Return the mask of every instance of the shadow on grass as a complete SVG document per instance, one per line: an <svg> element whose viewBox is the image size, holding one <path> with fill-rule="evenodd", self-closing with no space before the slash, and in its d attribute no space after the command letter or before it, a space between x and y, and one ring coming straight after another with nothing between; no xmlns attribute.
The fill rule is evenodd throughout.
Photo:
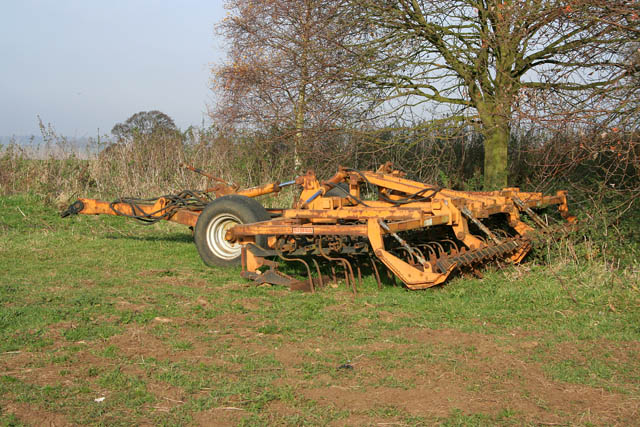
<svg viewBox="0 0 640 427"><path fill-rule="evenodd" d="M364 278L370 277L376 280L375 271L371 262L375 262L379 278L382 286L396 286L403 287L402 282L375 257L361 256L351 256L339 255L336 257L348 261L351 267L349 271L349 276L351 272L359 287ZM315 259L318 263L322 275L332 281L335 279L339 281L345 280L345 267L340 261L334 260L330 261L316 255ZM307 280L308 276L308 272L301 262L293 261L286 261L278 257L270 257L270 259L277 262L279 266L279 271L286 274L301 280ZM313 277L317 277L317 272L310 256L301 257L308 263ZM333 257L337 256L333 253Z"/></svg>
<svg viewBox="0 0 640 427"><path fill-rule="evenodd" d="M181 233L166 235L136 236L126 235L113 233L109 233L104 236L108 239L119 240L123 239L136 241L157 242L181 242L192 243L194 238L189 234Z"/></svg>

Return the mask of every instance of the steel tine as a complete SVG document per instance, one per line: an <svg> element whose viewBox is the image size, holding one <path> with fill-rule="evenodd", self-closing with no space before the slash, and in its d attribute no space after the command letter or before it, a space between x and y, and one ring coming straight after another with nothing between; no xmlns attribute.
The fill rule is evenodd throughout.
<svg viewBox="0 0 640 427"><path fill-rule="evenodd" d="M336 258L328 256L323 250L322 245L320 240L317 245L319 253L325 258L330 261L337 261L342 263L345 273L345 280L347 288L350 286L349 279L349 272L347 267L348 265L350 269L350 266L346 260L342 258ZM353 273L351 275L353 278ZM353 285L355 288L355 283Z"/></svg>
<svg viewBox="0 0 640 427"><path fill-rule="evenodd" d="M392 282L393 286L396 286L397 284L396 277L394 273L387 267L385 270L387 274L388 279Z"/></svg>
<svg viewBox="0 0 640 427"><path fill-rule="evenodd" d="M346 258L342 258L343 261L348 268L348 271L351 279L354 295L357 293L357 289L356 285L355 278L353 271L353 269L350 263Z"/></svg>
<svg viewBox="0 0 640 427"><path fill-rule="evenodd" d="M427 243L422 245L422 246L428 250L430 259L431 258L436 259L438 258L433 248Z"/></svg>
<svg viewBox="0 0 640 427"><path fill-rule="evenodd" d="M457 254L459 251L458 245L453 241L449 239L446 239L442 241L449 243L451 246L450 251L449 249L450 254L453 253L454 250Z"/></svg>
<svg viewBox="0 0 640 427"><path fill-rule="evenodd" d="M375 261L371 255L370 254L370 259L377 283L377 284L379 291L382 287L382 285L377 267Z"/></svg>
<svg viewBox="0 0 640 427"><path fill-rule="evenodd" d="M340 259L341 264L342 263L344 271L345 279L345 281L347 289L350 287L350 280L347 267L344 260Z"/></svg>
<svg viewBox="0 0 640 427"><path fill-rule="evenodd" d="M312 260L315 266L318 276L318 278L319 284L321 288L324 287L324 284L322 276L318 263L315 259L316 258L312 258ZM316 292L315 291L315 287L316 286L312 287L312 293Z"/></svg>
<svg viewBox="0 0 640 427"><path fill-rule="evenodd" d="M442 256L446 255L446 252L444 248L440 242L434 241L433 243L439 248L440 252L440 256Z"/></svg>
<svg viewBox="0 0 640 427"><path fill-rule="evenodd" d="M300 258L286 258L283 254L279 252L278 255L280 258L286 261L298 261L302 263L305 267L307 271L308 275L308 279L310 286L310 290L313 292L314 287L310 268L307 262Z"/></svg>
<svg viewBox="0 0 640 427"><path fill-rule="evenodd" d="M402 250L407 253L409 259L411 264L415 264L415 260L413 254L407 248L401 247L400 250Z"/></svg>

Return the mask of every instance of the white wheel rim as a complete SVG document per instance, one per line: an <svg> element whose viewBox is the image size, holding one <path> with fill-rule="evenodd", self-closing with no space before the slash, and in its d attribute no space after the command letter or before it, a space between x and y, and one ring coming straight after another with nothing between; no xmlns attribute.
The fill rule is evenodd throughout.
<svg viewBox="0 0 640 427"><path fill-rule="evenodd" d="M227 241L225 237L228 230L234 226L243 223L236 216L226 213L222 213L215 217L210 222L207 228L206 235L207 244L212 253L220 259L229 260L236 258L241 255L241 245Z"/></svg>

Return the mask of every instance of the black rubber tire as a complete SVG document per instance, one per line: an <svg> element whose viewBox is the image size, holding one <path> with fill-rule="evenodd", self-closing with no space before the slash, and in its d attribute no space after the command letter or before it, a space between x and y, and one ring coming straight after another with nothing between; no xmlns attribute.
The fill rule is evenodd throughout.
<svg viewBox="0 0 640 427"><path fill-rule="evenodd" d="M235 266L241 263L240 245L233 245L224 240L224 233L236 223L246 224L264 221L271 219L270 215L260 203L253 199L239 195L228 195L216 199L207 205L200 215L196 224L194 232L194 239L199 255L205 264L211 266ZM256 236L256 242L258 246L266 247L267 236Z"/></svg>

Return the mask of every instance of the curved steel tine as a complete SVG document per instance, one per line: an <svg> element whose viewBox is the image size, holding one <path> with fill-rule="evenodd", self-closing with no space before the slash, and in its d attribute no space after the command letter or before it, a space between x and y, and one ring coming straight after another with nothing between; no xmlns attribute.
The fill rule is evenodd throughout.
<svg viewBox="0 0 640 427"><path fill-rule="evenodd" d="M315 266L318 276L318 278L319 284L321 288L324 287L324 284L322 276L318 263L315 259L316 258L312 258L312 260ZM314 287L312 289L312 293L316 292L315 291L315 284Z"/></svg>
<svg viewBox="0 0 640 427"><path fill-rule="evenodd" d="M407 249L403 247L397 248L401 250L402 250L407 253L409 259L412 264L416 264L413 254Z"/></svg>
<svg viewBox="0 0 640 427"><path fill-rule="evenodd" d="M311 291L313 292L314 287L310 268L307 262L300 258L287 258L280 252L279 251L278 256L285 261L298 261L304 264L308 273L308 279L310 286Z"/></svg>
<svg viewBox="0 0 640 427"><path fill-rule="evenodd" d="M446 255L446 251L445 251L443 246L437 241L432 242L435 244L438 249L439 247L440 253L441 258L442 256Z"/></svg>
<svg viewBox="0 0 640 427"><path fill-rule="evenodd" d="M415 257L415 254L410 251L408 249L406 250L408 254L411 259L413 264L417 264L417 261Z"/></svg>
<svg viewBox="0 0 640 427"><path fill-rule="evenodd" d="M504 230L500 229L495 229L497 230L491 230L495 233L497 233L499 234L505 238L510 238L509 234Z"/></svg>
<svg viewBox="0 0 640 427"><path fill-rule="evenodd" d="M424 259L427 259L424 256L424 254L420 248L416 246L416 247L412 248L415 250L418 252L419 252L420 256Z"/></svg>
<svg viewBox="0 0 640 427"><path fill-rule="evenodd" d="M350 280L347 267L343 260L338 260L342 263L345 277L345 281L347 289L351 286L350 284Z"/></svg>
<svg viewBox="0 0 640 427"><path fill-rule="evenodd" d="M427 244L429 249L433 254L435 258L439 258L438 252L436 247L433 246L432 243L428 243L430 244Z"/></svg>
<svg viewBox="0 0 640 427"><path fill-rule="evenodd" d="M446 239L442 241L445 242L449 243L452 247L453 250L454 248L456 252L460 252L459 251L458 245L452 240L450 239ZM451 254L451 250L450 248L450 252Z"/></svg>
<svg viewBox="0 0 640 427"><path fill-rule="evenodd" d="M428 244L424 243L425 244L421 244L421 246L429 251L429 256L433 255L434 258L437 258L437 256L432 247Z"/></svg>
<svg viewBox="0 0 640 427"><path fill-rule="evenodd" d="M352 279L353 277L353 272L350 265L346 259L342 258L335 258L329 256L323 251L321 241L319 241L318 250L321 255L328 260L333 261L337 261L342 263L345 273L345 280L347 288L350 287L350 283L349 271L351 274ZM355 294L356 290L355 279L354 278L352 285Z"/></svg>
<svg viewBox="0 0 640 427"><path fill-rule="evenodd" d="M369 255L369 256L374 272L378 287L378 289L382 289L382 285L377 267L374 259L373 256Z"/></svg>
<svg viewBox="0 0 640 427"><path fill-rule="evenodd" d="M428 259L424 257L424 253L422 251L419 247L415 246L414 248L413 246L413 250L417 251L422 258L422 259L426 260Z"/></svg>
<svg viewBox="0 0 640 427"><path fill-rule="evenodd" d="M321 256L330 261L338 261L340 260L336 259L330 257L323 251L322 246L322 239L318 238L316 242L316 246ZM332 270L333 282L337 284L337 278L334 266L332 264L331 268ZM345 279L347 287L349 286L348 279L346 275L346 267L345 270ZM344 268L344 263L343 266Z"/></svg>
<svg viewBox="0 0 640 427"><path fill-rule="evenodd" d="M343 261L348 269L349 274L353 289L354 295L357 293L357 289L356 285L355 278L353 271L353 269L348 259L344 258L337 258Z"/></svg>
<svg viewBox="0 0 640 427"><path fill-rule="evenodd" d="M358 283L361 288L362 286L362 278L360 264L358 263L356 268L357 268L358 279Z"/></svg>
<svg viewBox="0 0 640 427"><path fill-rule="evenodd" d="M395 273L393 273L385 264L387 275L388 277L393 284L393 286L397 286L397 279Z"/></svg>

